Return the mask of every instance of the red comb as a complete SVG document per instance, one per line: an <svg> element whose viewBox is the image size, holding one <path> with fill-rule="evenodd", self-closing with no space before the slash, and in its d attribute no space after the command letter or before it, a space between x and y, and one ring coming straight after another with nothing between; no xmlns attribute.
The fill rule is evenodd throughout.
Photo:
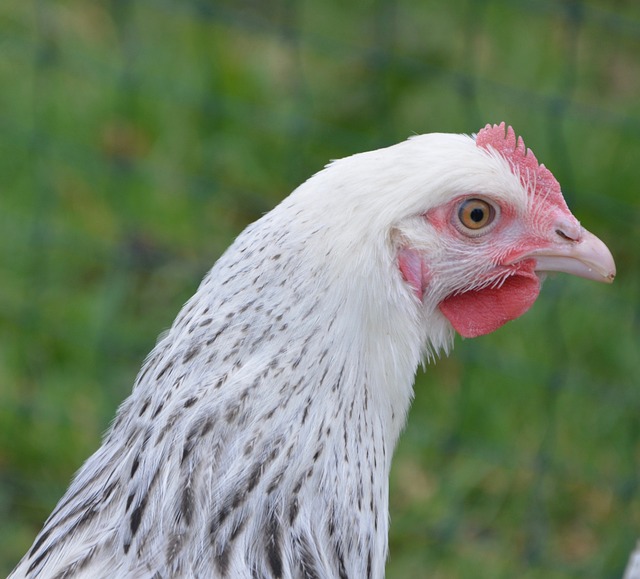
<svg viewBox="0 0 640 579"><path fill-rule="evenodd" d="M503 156L517 172L523 185L527 187L533 185L529 190L535 195L542 195L547 201L566 209L566 204L562 195L560 185L553 175L543 164L539 164L535 156L531 150L526 148L522 137L517 137L512 127L502 122L498 125L487 125L479 131L476 137L476 145L485 149L490 147Z"/></svg>

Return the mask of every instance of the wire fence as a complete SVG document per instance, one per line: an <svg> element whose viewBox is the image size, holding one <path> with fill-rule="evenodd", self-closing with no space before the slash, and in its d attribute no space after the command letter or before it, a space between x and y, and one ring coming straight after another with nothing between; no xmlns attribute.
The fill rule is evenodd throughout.
<svg viewBox="0 0 640 579"><path fill-rule="evenodd" d="M0 204L0 571L8 572L27 547L80 464L94 450L148 350L234 236L331 159L394 143L412 134L435 131L472 133L488 122L508 121L556 175L575 214L613 249L621 276L611 288L563 278L549 280L532 312L489 337L457 343L454 355L427 368L416 383L416 399L392 472L389 577L620 577L640 529L638 387L640 224L640 4L634 1L455 0L446 4L413 0L360 0L356 2L149 0L85 3L78 0L7 0L0 9L0 170L3 188Z"/></svg>

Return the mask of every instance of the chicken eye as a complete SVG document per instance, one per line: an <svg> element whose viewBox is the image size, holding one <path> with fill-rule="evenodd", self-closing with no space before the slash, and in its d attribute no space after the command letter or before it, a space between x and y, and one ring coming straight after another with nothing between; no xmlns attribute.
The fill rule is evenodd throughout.
<svg viewBox="0 0 640 579"><path fill-rule="evenodd" d="M472 232L478 232L489 225L494 221L496 214L495 208L487 202L481 199L473 198L464 201L460 206L458 212L458 219L463 228Z"/></svg>

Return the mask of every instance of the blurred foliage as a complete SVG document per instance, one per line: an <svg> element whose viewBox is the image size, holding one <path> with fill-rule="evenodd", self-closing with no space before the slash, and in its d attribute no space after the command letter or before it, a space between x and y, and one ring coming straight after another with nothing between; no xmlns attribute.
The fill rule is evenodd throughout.
<svg viewBox="0 0 640 579"><path fill-rule="evenodd" d="M8 572L29 545L74 472L97 445L118 404L127 395L141 361L210 266L239 231L331 159L388 144L425 131L474 132L488 122L508 121L558 178L576 215L614 250L620 276L611 288L563 276L549 280L532 312L488 337L458 343L455 352L420 375L409 423L398 450L392 475L389 577L619 577L640 528L638 389L640 218L640 4L634 0L451 0L372 0L309 2L289 0L107 0L3 0L0 6L0 172L3 181L0 210L0 571Z"/></svg>

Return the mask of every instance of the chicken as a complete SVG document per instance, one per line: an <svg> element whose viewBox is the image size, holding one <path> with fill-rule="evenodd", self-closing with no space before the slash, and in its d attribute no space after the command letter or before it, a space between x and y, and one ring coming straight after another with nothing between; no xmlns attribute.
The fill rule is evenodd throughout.
<svg viewBox="0 0 640 579"><path fill-rule="evenodd" d="M382 577L387 554L389 473L393 452L410 404L415 373L421 361L450 350L455 332L470 338L489 333L526 312L536 300L545 271L562 271L598 281L612 282L615 272L614 260L603 242L581 227L567 207L556 180L505 124L484 127L475 137L449 134L419 135L397 145L332 162L243 232L221 257L145 361L129 398L122 405L99 450L84 464L11 577L281 577L285 578Z"/></svg>

